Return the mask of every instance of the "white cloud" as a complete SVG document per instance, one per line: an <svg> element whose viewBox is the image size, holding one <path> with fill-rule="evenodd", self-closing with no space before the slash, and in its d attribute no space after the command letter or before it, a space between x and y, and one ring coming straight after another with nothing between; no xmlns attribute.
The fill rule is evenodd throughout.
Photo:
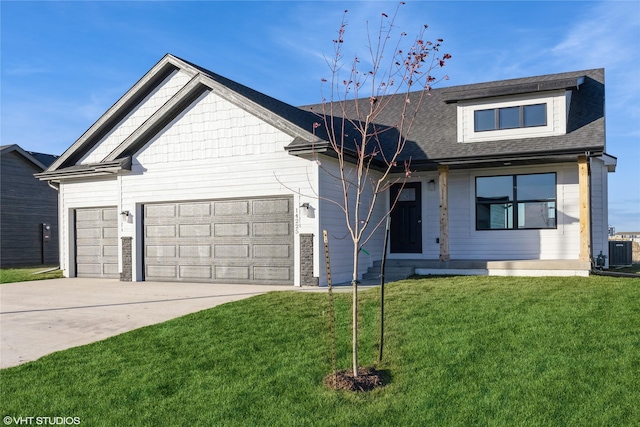
<svg viewBox="0 0 640 427"><path fill-rule="evenodd" d="M50 71L47 67L39 65L33 64L28 64L25 63L21 64L11 64L7 66L4 70L4 74L11 76L28 76L30 75L47 73Z"/></svg>
<svg viewBox="0 0 640 427"><path fill-rule="evenodd" d="M558 59L563 59L571 64L576 68L588 68L597 67L606 62L609 67L615 68L622 67L638 58L638 47L640 32L640 2L602 2L583 13L577 13L578 17L570 27L566 35L551 51Z"/></svg>
<svg viewBox="0 0 640 427"><path fill-rule="evenodd" d="M286 30L278 23L274 23L270 30L271 41L281 49L280 55L287 56L293 73L288 79L297 89L291 99L297 98L319 102L321 98L320 94L321 78L330 79L331 75L329 63L334 60L334 45L333 40L338 38L338 33L343 17L346 24L345 28L344 43L340 45L342 70L338 79L340 82L349 73L353 59L357 56L359 60L359 69L366 72L371 68L372 56L369 46L377 43L383 12L391 19L398 8L398 2L374 2L322 3L320 11L317 3L296 2L288 14ZM399 8L394 30L387 46L387 56L391 56L402 31L407 33L403 43L407 46L424 26L425 3L409 3ZM438 38L433 31L428 31L424 37L427 41ZM326 97L329 89L325 84L323 90ZM271 95L282 93L282 88ZM285 95L279 95L286 100L290 98ZM373 38L370 42L368 34Z"/></svg>
<svg viewBox="0 0 640 427"><path fill-rule="evenodd" d="M618 2L601 2L578 16L563 38L550 50L555 61L566 65L572 69L605 68L607 83L607 104L608 110L619 109L631 117L640 117L637 105L640 101L640 2Z"/></svg>
<svg viewBox="0 0 640 427"><path fill-rule="evenodd" d="M18 102L13 102L3 106L3 113L2 140L12 144L17 144L27 150L59 155L67 148L81 135L107 110L109 101L92 95L87 101L78 104L74 99L50 99L43 97L37 99L25 98Z"/></svg>

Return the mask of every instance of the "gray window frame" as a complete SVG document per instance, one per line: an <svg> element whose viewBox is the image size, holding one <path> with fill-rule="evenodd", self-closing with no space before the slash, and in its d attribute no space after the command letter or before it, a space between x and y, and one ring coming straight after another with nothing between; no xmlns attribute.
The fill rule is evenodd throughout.
<svg viewBox="0 0 640 427"><path fill-rule="evenodd" d="M536 230L557 229L558 225L557 207L557 174L554 172L541 172L543 173L503 175L479 176L475 177L475 215L476 231L482 231L515 230ZM517 183L519 177L534 175L553 175L554 179L554 197L543 199L518 199L518 192ZM553 210L554 225L545 227L519 227L519 204L544 203L553 204L552 208L548 207ZM478 193L478 180L498 177L512 177L513 191L508 200L479 200ZM503 205L506 213L508 216L505 223L508 227L498 228L482 227L479 219L485 217L478 214L481 207L490 207L492 205Z"/></svg>
<svg viewBox="0 0 640 427"><path fill-rule="evenodd" d="M547 113L548 103L531 104L515 106L502 107L478 110L474 110L474 132L502 131L503 130L547 126ZM531 107L540 106L544 106L544 123L532 125L525 125L524 112L526 107ZM500 111L514 108L519 108L519 126L501 127L500 118ZM485 112L488 111L493 111L494 119L494 124L492 128L478 130L478 113Z"/></svg>

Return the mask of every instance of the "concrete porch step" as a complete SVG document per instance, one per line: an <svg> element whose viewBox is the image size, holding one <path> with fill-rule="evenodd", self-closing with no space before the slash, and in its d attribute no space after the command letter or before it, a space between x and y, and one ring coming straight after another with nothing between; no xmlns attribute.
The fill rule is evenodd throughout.
<svg viewBox="0 0 640 427"><path fill-rule="evenodd" d="M385 267L385 282L395 281L405 279L415 274L415 267L409 264L403 265L387 260ZM363 276L362 281L367 280L368 281L377 279L379 281L380 277L381 261L375 261L373 264Z"/></svg>
<svg viewBox="0 0 640 427"><path fill-rule="evenodd" d="M405 279L413 275L436 275L440 274L451 275L503 275L526 276L570 276L577 275L581 276L588 275L590 270L590 263L577 260L453 260L444 262L437 260L396 260L386 260L385 273L385 282L388 282ZM362 280L369 282L377 280L379 283L381 261L375 261L364 275Z"/></svg>

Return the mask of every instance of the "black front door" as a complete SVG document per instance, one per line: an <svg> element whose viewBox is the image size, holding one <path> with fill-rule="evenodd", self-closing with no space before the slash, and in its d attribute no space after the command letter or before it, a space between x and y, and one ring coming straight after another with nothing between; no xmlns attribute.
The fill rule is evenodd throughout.
<svg viewBox="0 0 640 427"><path fill-rule="evenodd" d="M390 249L391 253L422 253L422 247L421 186L421 182L412 182L404 184L404 188L399 184L392 186L390 194L391 198L391 204L397 198L396 204L391 214L390 237Z"/></svg>

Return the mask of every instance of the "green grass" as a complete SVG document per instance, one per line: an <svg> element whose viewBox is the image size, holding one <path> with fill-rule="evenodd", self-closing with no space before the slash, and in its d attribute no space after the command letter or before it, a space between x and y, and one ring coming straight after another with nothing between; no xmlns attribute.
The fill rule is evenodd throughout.
<svg viewBox="0 0 640 427"><path fill-rule="evenodd" d="M83 425L116 426L140 425L293 426L383 425L394 426L640 426L640 279L593 277L585 278L527 278L459 277L408 280L387 285L385 358L380 368L390 372L391 383L370 393L333 392L322 385L323 377L330 372L326 294L272 293L221 306L150 327L139 329L101 342L60 352L21 366L0 371L0 416L80 416ZM361 293L361 365L372 365L377 355L377 325L379 288ZM350 367L350 294L336 294L339 368Z"/></svg>
<svg viewBox="0 0 640 427"><path fill-rule="evenodd" d="M616 272L621 272L635 274L640 274L640 264L633 264L633 265L626 267L612 267L607 271Z"/></svg>
<svg viewBox="0 0 640 427"><path fill-rule="evenodd" d="M55 267L53 266L39 266L35 267L13 268L0 269L0 283L7 283L28 281L48 279L61 278L63 277L62 271L58 269L50 272L39 274L33 274Z"/></svg>

